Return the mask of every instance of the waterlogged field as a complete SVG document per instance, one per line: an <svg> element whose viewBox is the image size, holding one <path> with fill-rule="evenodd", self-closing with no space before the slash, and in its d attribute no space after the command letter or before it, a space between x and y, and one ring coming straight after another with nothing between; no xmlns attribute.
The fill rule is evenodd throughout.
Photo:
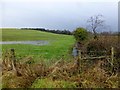
<svg viewBox="0 0 120 90"><path fill-rule="evenodd" d="M73 36L68 35L56 34L44 32L31 30L27 30L11 29L1 29L2 33L2 41L29 41L44 40L49 42L49 44L40 46L36 45L24 44L3 44L2 47L2 51L4 52L8 49L14 48L16 53L17 58L23 57L26 56L30 56L34 57L34 59L38 60L38 58L43 57L41 58L48 59L53 59L68 58L72 55L69 54L70 50L70 46L71 48L72 46L73 45L75 41Z"/></svg>
<svg viewBox="0 0 120 90"><path fill-rule="evenodd" d="M117 71L119 67L119 59L113 59L116 60L112 63L108 58L104 59L86 60L79 59L75 60L71 58L71 54L69 53L71 49L71 48L75 42L74 36L66 35L55 34L44 32L28 30L8 29L3 29L2 32L2 41L39 41L44 40L49 42L48 44L44 45L21 44L3 44L2 46L3 56L4 56L3 60L3 64L1 65L0 66L3 66L2 77L2 88L119 88L119 79L118 75L119 75ZM116 46L118 41L116 36L111 36L113 37L104 36L106 37L101 36L97 41L93 43L93 46L99 46L99 42L103 42L102 45L105 42L106 47L109 47L109 45ZM7 51L7 55L3 53L10 48L14 48L15 50L15 55L16 53L15 57L12 51ZM25 57L30 57L28 56L33 57L34 62L36 63L30 63L26 61L31 59ZM14 58L15 59L19 59L17 62L13 62ZM90 40L89 43L91 42Z"/></svg>

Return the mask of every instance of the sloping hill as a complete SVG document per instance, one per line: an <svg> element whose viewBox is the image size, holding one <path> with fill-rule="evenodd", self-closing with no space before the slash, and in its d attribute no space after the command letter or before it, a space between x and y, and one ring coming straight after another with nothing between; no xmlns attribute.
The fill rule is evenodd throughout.
<svg viewBox="0 0 120 90"><path fill-rule="evenodd" d="M0 29L1 32L2 30L2 41L16 41L31 40L54 40L65 39L69 39L73 37L69 35L67 35L56 34L45 32L33 30L27 30L13 29L7 29L3 28L5 29Z"/></svg>
<svg viewBox="0 0 120 90"><path fill-rule="evenodd" d="M45 40L49 42L49 44L47 45L42 46L32 45L22 44L18 44L2 45L2 48L3 52L7 50L7 49L14 48L16 52L17 56L16 54L17 57L22 56L22 57L25 56L31 55L35 57L37 57L36 61L37 59L38 61L38 57L43 56L41 57L49 59L54 58L55 60L55 58L59 59L57 58L62 58L63 56L65 57L69 57L68 53L69 55L70 46L71 48L75 41L75 40L73 36L72 35L68 35L56 34L46 32L30 30L26 30L12 29L4 29L0 30L2 31L2 41L28 41L41 40Z"/></svg>

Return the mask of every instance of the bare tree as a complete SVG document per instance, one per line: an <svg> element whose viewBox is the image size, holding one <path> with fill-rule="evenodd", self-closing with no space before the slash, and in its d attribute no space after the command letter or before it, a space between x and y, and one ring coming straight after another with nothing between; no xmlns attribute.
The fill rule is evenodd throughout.
<svg viewBox="0 0 120 90"><path fill-rule="evenodd" d="M89 27L90 27L94 34L94 39L98 38L97 37L97 31L96 30L102 26L104 26L104 24L103 15L97 15L90 17L87 22L89 23Z"/></svg>

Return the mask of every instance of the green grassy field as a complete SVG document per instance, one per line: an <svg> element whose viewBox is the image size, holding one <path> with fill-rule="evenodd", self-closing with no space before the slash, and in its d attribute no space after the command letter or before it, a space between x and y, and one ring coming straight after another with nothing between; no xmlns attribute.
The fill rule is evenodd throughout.
<svg viewBox="0 0 120 90"><path fill-rule="evenodd" d="M72 48L72 44L73 45L75 41L73 36L67 35L56 34L44 32L39 31L27 30L11 29L1 29L2 31L2 41L25 41L30 40L28 41L33 40L31 41L36 40L46 40L50 42L48 45L41 46L33 45L18 44L6 45L2 45L2 48L3 52L8 49L13 48L14 48L16 52L16 56L19 58L20 57L28 56L29 55L34 57L34 59L38 60L39 57L41 57L45 59L53 59L68 58L70 57L69 52L71 46Z"/></svg>
<svg viewBox="0 0 120 90"><path fill-rule="evenodd" d="M75 42L75 40L73 36L68 35L64 35L49 33L45 32L28 30L8 29L2 29L0 31L2 35L2 40L5 41L13 41L42 40L46 40L50 42L48 45L39 46L35 45L16 44L8 45L2 45L3 54L7 49L14 48L17 59L30 56L31 58L32 56L34 61L35 59L35 63L30 64L28 63L19 64L16 61L16 68L15 72L12 68L10 72L10 69L9 70L3 69L5 73L2 74L3 88L13 87L42 88L118 88L119 86L118 80L119 82L118 72L112 72L113 70L113 66L116 70L119 66L119 58L118 60L114 60L115 62L111 64L109 60L110 63L106 62L107 59L97 60L84 60L80 59L80 66L78 66L78 63L74 63L75 60L70 57L72 57L70 53L71 48ZM101 37L102 42L106 42L107 48L111 44L116 46L116 41L117 43L116 36L115 38L111 37ZM8 57L4 58L4 61L8 61L6 63L2 63L5 68L9 66L5 64L8 63L11 59L11 55L8 59ZM96 40L98 41L92 44L96 44L100 41ZM18 69L18 74L16 74L16 69L17 71ZM25 59L22 60L26 60L26 57ZM59 62L55 61L58 60ZM90 42L89 39L88 42Z"/></svg>

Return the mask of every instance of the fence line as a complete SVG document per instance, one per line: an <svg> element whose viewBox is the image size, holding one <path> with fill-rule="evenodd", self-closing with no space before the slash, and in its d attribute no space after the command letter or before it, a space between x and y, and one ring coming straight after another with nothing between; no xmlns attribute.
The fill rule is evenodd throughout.
<svg viewBox="0 0 120 90"><path fill-rule="evenodd" d="M89 57L91 56L87 57L82 57L82 53L81 55L82 51L80 50L78 51L78 55L79 53L77 63L80 63L81 66L82 63L81 62L84 60L89 60L94 59L92 60L100 59L104 59L103 63L104 61L106 65L108 65L110 64L111 69L110 67L110 69L111 73L114 69L114 47L111 47L111 55L110 55L105 56L107 55L103 56ZM82 66L81 69L82 71ZM110 66L108 66L108 67L109 67Z"/></svg>
<svg viewBox="0 0 120 90"><path fill-rule="evenodd" d="M78 56L79 58L84 60L89 59L102 59L107 58L111 59L111 63L114 63L114 47L111 47L111 55L107 55L107 51L88 51L91 52L97 53L100 52L106 52L104 54L106 55L96 56L91 56L89 55L84 57L83 58L82 53L89 53L86 51L78 50Z"/></svg>
<svg viewBox="0 0 120 90"><path fill-rule="evenodd" d="M114 47L111 47L111 54L110 55L107 55L107 51L104 50L104 51L82 51L82 50L78 50L78 57L79 57L79 59L87 60L86 59L103 59L103 58L110 58L111 59L111 63L113 63L114 62ZM33 53L30 53L28 52L26 55L28 54L28 55L38 55L38 54L45 54L46 52L40 52L41 50L38 49L37 50L36 49L33 50L39 51L35 53L33 52ZM94 54L96 54L96 53L101 53L106 55L101 55L101 56L95 56ZM25 53L25 52L20 52L20 54ZM25 51L25 50L21 50L21 51ZM20 55L16 53L16 55ZM32 51L32 50L29 50L29 51ZM64 49L63 51L65 51ZM83 53L85 54L83 55ZM68 51L68 50L67 50ZM103 52L103 53L102 52ZM90 53L90 54L89 54ZM86 56L85 56L86 55ZM83 56L84 56L84 57Z"/></svg>

